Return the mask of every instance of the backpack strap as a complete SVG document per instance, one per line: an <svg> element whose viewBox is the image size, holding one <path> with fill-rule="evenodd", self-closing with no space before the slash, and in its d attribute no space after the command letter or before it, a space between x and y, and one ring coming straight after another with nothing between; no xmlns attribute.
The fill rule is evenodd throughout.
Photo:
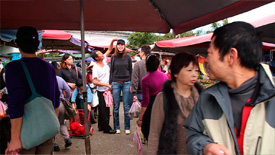
<svg viewBox="0 0 275 155"><path fill-rule="evenodd" d="M19 60L19 61L21 64L24 70L28 83L30 87L31 91L33 95L38 93L36 91L36 90L33 83L29 72L27 67L26 66L26 65L22 59Z"/></svg>

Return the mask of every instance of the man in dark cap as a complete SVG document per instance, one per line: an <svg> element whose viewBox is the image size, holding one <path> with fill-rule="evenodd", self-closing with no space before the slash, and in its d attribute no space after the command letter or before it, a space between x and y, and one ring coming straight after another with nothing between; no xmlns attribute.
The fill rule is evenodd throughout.
<svg viewBox="0 0 275 155"><path fill-rule="evenodd" d="M6 150L6 154L11 153L11 154L16 152L20 154L52 154L54 137L53 137L41 144L36 147L27 150L23 148L21 142L20 138L23 114L24 114L24 108L25 100L29 98L32 94L25 74L22 66L18 60L11 62L6 66L6 85L9 93L8 100L8 106L12 129L11 130L11 141ZM28 26L24 26L19 28L16 37L16 43L19 49L22 56L22 60L26 65L26 66L29 71L32 81L37 92L44 97L52 101L52 103L57 113L60 102L60 95L57 82L56 77L55 71L52 65L45 61L37 57L35 53L37 50L39 45L38 34L36 29Z"/></svg>

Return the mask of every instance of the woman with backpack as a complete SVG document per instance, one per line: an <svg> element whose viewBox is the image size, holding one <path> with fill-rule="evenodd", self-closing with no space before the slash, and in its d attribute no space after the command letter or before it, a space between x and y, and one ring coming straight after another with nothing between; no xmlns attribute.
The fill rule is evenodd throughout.
<svg viewBox="0 0 275 155"><path fill-rule="evenodd" d="M197 60L194 54L184 52L175 55L172 59L170 67L172 80L166 81L163 87L162 92L158 94L155 100L155 104L153 105L151 117L150 130L148 145L148 154L188 154L187 151L185 141L186 141L185 130L183 126L185 120L194 106L198 99L199 95L203 88L200 84L196 82L199 74L199 69Z"/></svg>

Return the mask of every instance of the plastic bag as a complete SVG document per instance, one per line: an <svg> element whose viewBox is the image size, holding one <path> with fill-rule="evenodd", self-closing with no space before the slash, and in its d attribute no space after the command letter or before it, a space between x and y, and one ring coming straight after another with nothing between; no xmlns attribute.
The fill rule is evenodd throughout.
<svg viewBox="0 0 275 155"><path fill-rule="evenodd" d="M129 114L128 115L132 118L138 118L141 110L141 105L139 101L135 101L135 103L134 101L129 111Z"/></svg>
<svg viewBox="0 0 275 155"><path fill-rule="evenodd" d="M113 104L113 99L112 94L110 90L106 90L108 91L105 91L103 95L105 100L106 106L107 107L111 107Z"/></svg>
<svg viewBox="0 0 275 155"><path fill-rule="evenodd" d="M137 148L137 153L138 155L142 155L143 146L142 145L141 134L140 130L138 126L136 126L136 129L134 133L133 142L136 144Z"/></svg>
<svg viewBox="0 0 275 155"><path fill-rule="evenodd" d="M92 90L92 96L93 94L92 99L91 107L95 107L98 106L99 102L98 95L97 94L97 90L96 89Z"/></svg>
<svg viewBox="0 0 275 155"><path fill-rule="evenodd" d="M4 116L5 114L4 105L2 101L0 101L0 121Z"/></svg>

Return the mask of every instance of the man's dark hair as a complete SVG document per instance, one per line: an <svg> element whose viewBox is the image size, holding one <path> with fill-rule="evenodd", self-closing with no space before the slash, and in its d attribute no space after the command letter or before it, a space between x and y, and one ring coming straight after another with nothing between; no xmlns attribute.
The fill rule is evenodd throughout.
<svg viewBox="0 0 275 155"><path fill-rule="evenodd" d="M92 58L96 61L97 61L96 58L97 57L99 56L95 53L98 51L94 51L91 55Z"/></svg>
<svg viewBox="0 0 275 155"><path fill-rule="evenodd" d="M146 66L147 72L153 72L157 70L160 63L159 59L155 56L155 55L151 54L147 56L146 61Z"/></svg>
<svg viewBox="0 0 275 155"><path fill-rule="evenodd" d="M175 74L178 74L183 67L187 67L190 63L193 63L194 67L196 64L198 67L198 62L196 56L194 54L187 52L183 52L176 54L172 59L172 60L169 68L171 72L171 74L172 80L176 82L176 79Z"/></svg>
<svg viewBox="0 0 275 155"><path fill-rule="evenodd" d="M224 56L228 53L231 48L236 48L238 51L238 56L240 60L241 65L245 67L253 69L260 63L262 56L262 42L259 35L257 33L255 28L251 25L247 23L243 22L233 22L217 29L214 32L212 38L215 37L214 44L216 48L218 48L221 56L221 60L223 60Z"/></svg>
<svg viewBox="0 0 275 155"><path fill-rule="evenodd" d="M143 45L141 48L141 52L142 50L145 54L145 56L149 56L147 55L151 54L151 50L150 46L146 45Z"/></svg>
<svg viewBox="0 0 275 155"><path fill-rule="evenodd" d="M38 37L38 33L36 29L32 27L28 26L24 26L19 28L16 35L16 39L15 41L17 45L24 53L28 53L32 54L36 52L38 49L39 42Z"/></svg>
<svg viewBox="0 0 275 155"><path fill-rule="evenodd" d="M82 79L78 79L76 82L76 86L79 87L83 86L83 82Z"/></svg>

